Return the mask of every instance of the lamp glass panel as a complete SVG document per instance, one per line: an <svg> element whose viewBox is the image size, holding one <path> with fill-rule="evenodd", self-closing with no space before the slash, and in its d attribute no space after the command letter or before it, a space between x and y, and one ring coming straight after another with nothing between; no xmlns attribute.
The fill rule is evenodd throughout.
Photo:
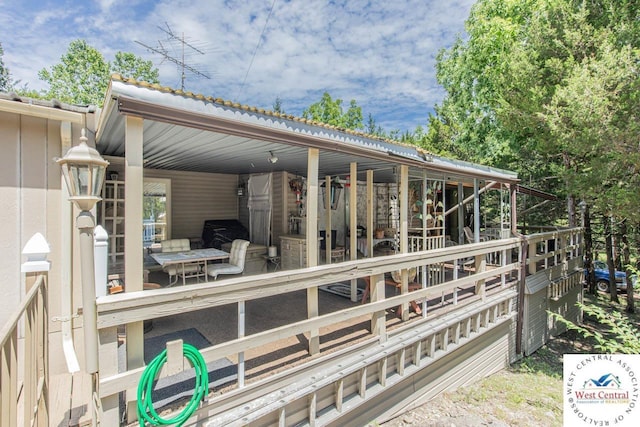
<svg viewBox="0 0 640 427"><path fill-rule="evenodd" d="M91 177L92 179L91 186L92 184L92 196L100 197L104 181L105 174L106 168L101 165L93 165L93 172Z"/></svg>
<svg viewBox="0 0 640 427"><path fill-rule="evenodd" d="M89 174L90 174L88 165L84 165L69 163L70 183L70 196L84 196L89 195Z"/></svg>

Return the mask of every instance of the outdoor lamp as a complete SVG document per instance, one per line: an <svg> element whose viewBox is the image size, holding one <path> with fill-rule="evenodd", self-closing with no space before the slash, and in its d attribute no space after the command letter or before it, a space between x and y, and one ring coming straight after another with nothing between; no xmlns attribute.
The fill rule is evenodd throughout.
<svg viewBox="0 0 640 427"><path fill-rule="evenodd" d="M85 344L85 371L92 374L98 372L98 343L96 305L94 254L93 246L95 222L93 215L90 211L100 199L106 168L109 163L101 157L97 151L86 144L87 140L84 129L82 129L79 145L71 148L63 158L56 160L61 166L69 194L69 200L75 203L81 211L76 220L76 226L79 231L82 291L84 340Z"/></svg>
<svg viewBox="0 0 640 427"><path fill-rule="evenodd" d="M274 155L272 151L269 151L269 155L268 160L271 164L275 164L278 160L278 157L275 155Z"/></svg>
<svg viewBox="0 0 640 427"><path fill-rule="evenodd" d="M99 200L105 176L105 171L109 162L103 159L97 151L86 144L87 140L84 129L82 129L79 145L71 148L64 157L56 161L61 165L64 178L70 195L69 199L74 202L79 209L83 211L88 211L92 209Z"/></svg>
<svg viewBox="0 0 640 427"><path fill-rule="evenodd" d="M331 209L336 210L338 205L339 199L343 186L339 183L333 180L332 179L330 186L330 192L331 190L330 197ZM323 205L325 209L327 209L326 204L326 182L323 182L321 185Z"/></svg>

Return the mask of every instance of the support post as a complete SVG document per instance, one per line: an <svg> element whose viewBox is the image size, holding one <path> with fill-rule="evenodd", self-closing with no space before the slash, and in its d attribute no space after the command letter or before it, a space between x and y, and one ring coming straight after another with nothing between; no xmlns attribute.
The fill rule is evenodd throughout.
<svg viewBox="0 0 640 427"><path fill-rule="evenodd" d="M366 175L367 195L366 199L367 201L367 225L366 229L367 235L367 245L368 257L373 257L373 233L374 229L373 218L373 170L367 170Z"/></svg>
<svg viewBox="0 0 640 427"><path fill-rule="evenodd" d="M350 165L350 176L349 199L349 227L350 231L349 248L350 260L357 260L357 189L357 163L353 161ZM350 283L351 285L351 302L357 302L357 279L352 279Z"/></svg>
<svg viewBox="0 0 640 427"><path fill-rule="evenodd" d="M400 253L404 254L408 254L408 188L409 190L408 181L409 178L407 165L400 165L400 192L399 196L400 206ZM403 269L401 275L401 294L404 294L408 293L408 273L407 269ZM403 320L408 320L409 316L409 302L404 302L401 309Z"/></svg>
<svg viewBox="0 0 640 427"><path fill-rule="evenodd" d="M125 232L126 237L125 242L125 292L143 291L143 285L143 147L143 119L126 115L125 124ZM126 324L127 362L128 370L144 366L143 333L143 321ZM137 391L132 389L127 391L128 413L127 417L130 422L137 420L135 400Z"/></svg>
<svg viewBox="0 0 640 427"><path fill-rule="evenodd" d="M315 148L308 148L308 155L307 186L307 214L306 219L307 267L313 267L318 265L318 204L318 181L319 159L319 150ZM307 315L309 319L319 315L318 292L318 287L311 287L307 289ZM309 331L309 354L314 355L320 353L320 344L319 329L315 328Z"/></svg>
<svg viewBox="0 0 640 427"><path fill-rule="evenodd" d="M463 228L466 224L464 224L464 191L462 181L457 184L458 208L457 207L458 228L458 237L457 242L461 245L465 243L465 238Z"/></svg>
<svg viewBox="0 0 640 427"><path fill-rule="evenodd" d="M480 241L480 213L479 198L479 194L478 179L475 177L473 181L474 191L474 242L477 243Z"/></svg>
<svg viewBox="0 0 640 427"><path fill-rule="evenodd" d="M386 342L386 321L385 310L383 310L372 313L371 328L372 334L379 337L380 342ZM385 299L385 281L383 273L370 276L370 282L371 302L381 301Z"/></svg>
<svg viewBox="0 0 640 427"><path fill-rule="evenodd" d="M325 264L331 264L331 249L333 244L332 239L332 235L331 231L332 229L331 218L332 214L331 203L331 195L332 191L331 186L331 176L326 175L325 180L325 195L324 206L326 207L325 212Z"/></svg>

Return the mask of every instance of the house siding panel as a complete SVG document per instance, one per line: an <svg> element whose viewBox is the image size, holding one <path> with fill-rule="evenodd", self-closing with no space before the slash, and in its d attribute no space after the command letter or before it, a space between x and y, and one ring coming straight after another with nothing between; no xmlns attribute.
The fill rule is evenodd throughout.
<svg viewBox="0 0 640 427"><path fill-rule="evenodd" d="M0 113L0 140L3 161L0 170L0 197L3 203L3 209L0 209L0 232L3 237L0 241L0 251L3 255L3 261L0 265L0 282L4 284L2 290L4 303L0 309L0 324L4 324L21 299L21 290L14 285L22 282L20 273L21 253L23 243L21 239L20 226L22 216L21 191L21 164L20 157L21 149L20 116L14 114Z"/></svg>
<svg viewBox="0 0 640 427"><path fill-rule="evenodd" d="M156 178L171 178L172 238L180 238L201 237L204 221L210 219L239 219L237 188L238 179L236 175L209 173L174 171L145 170L145 177Z"/></svg>
<svg viewBox="0 0 640 427"><path fill-rule="evenodd" d="M371 399L351 413L347 413L337 421L329 424L333 426L354 425L365 425L374 418L381 422L397 416L406 411L423 404L445 391L451 391L506 368L509 364L509 354L514 344L512 324L516 321L512 319L459 348L446 357L438 360L425 369L411 375L387 391ZM381 415L380 408L391 408Z"/></svg>

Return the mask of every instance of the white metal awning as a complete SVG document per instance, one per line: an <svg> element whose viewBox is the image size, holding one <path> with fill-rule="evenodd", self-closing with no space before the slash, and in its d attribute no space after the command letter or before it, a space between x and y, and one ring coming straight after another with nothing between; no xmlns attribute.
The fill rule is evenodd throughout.
<svg viewBox="0 0 640 427"><path fill-rule="evenodd" d="M279 114L215 99L115 77L110 84L104 108L99 118L96 140L97 149L104 155L123 157L125 148L125 116L130 115L144 118L144 163L146 168L239 174L260 173L284 170L302 175L306 174L308 147L320 149L320 165L319 176L349 175L349 164L356 161L363 180L366 169L374 170L376 182L393 182L396 178L393 166L403 164L439 175L443 174L505 182L518 182L516 174L506 171L426 154L416 147L393 142L287 115ZM277 164L267 161L271 151L279 158Z"/></svg>

